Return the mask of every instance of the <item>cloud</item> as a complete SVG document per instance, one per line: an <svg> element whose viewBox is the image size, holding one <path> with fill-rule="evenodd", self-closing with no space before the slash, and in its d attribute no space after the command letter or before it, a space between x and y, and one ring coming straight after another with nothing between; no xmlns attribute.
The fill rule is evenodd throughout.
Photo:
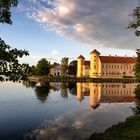
<svg viewBox="0 0 140 140"><path fill-rule="evenodd" d="M48 31L52 31L64 36L71 38L75 40L98 48L102 47L117 48L132 49L137 48L139 43L133 32L127 29L126 28L129 22L129 15L135 7L137 3L137 0L116 0L118 1L112 0L87 0L89 1L81 0L72 0L68 2L67 0L31 0L27 3L30 5L26 12L30 18L36 21L40 24Z"/></svg>

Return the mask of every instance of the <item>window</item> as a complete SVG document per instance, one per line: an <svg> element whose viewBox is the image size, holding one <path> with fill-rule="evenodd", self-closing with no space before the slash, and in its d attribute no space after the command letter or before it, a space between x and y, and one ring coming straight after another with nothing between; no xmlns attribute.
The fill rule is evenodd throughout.
<svg viewBox="0 0 140 140"><path fill-rule="evenodd" d="M96 56L94 56L94 62L96 62Z"/></svg>
<svg viewBox="0 0 140 140"><path fill-rule="evenodd" d="M126 76L126 72L123 72L123 76Z"/></svg>

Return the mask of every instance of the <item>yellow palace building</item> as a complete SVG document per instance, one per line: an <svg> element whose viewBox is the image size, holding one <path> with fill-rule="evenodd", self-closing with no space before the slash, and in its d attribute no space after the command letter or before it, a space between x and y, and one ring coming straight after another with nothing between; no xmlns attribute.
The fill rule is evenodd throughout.
<svg viewBox="0 0 140 140"><path fill-rule="evenodd" d="M108 77L112 78L117 77L134 77L134 69L136 61L136 58L134 57L120 56L114 55L116 56L100 56L100 54L95 48L90 54L90 61L85 60L85 59L81 54L77 59L77 77L87 77L96 78L100 77L104 78Z"/></svg>

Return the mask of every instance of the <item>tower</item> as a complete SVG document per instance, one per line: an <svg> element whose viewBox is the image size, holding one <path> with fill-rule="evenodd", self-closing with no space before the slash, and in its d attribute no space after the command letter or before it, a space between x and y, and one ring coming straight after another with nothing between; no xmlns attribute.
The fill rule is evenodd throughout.
<svg viewBox="0 0 140 140"><path fill-rule="evenodd" d="M96 49L94 50L90 53L90 77L93 78L99 77L101 73L101 67L100 60L99 56L100 54Z"/></svg>
<svg viewBox="0 0 140 140"><path fill-rule="evenodd" d="M81 55L77 58L77 77L81 77L84 76L83 73L83 66L85 58Z"/></svg>

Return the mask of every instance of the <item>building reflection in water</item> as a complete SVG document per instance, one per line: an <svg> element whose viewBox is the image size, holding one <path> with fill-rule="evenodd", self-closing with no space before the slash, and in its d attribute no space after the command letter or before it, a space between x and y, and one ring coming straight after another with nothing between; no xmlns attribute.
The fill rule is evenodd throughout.
<svg viewBox="0 0 140 140"><path fill-rule="evenodd" d="M79 100L81 102L83 100L85 96L89 96L89 105L94 109L98 107L99 105L99 103L126 103L135 102L135 96L134 91L136 87L137 84L135 83L128 84L116 83L77 83L77 100Z"/></svg>

